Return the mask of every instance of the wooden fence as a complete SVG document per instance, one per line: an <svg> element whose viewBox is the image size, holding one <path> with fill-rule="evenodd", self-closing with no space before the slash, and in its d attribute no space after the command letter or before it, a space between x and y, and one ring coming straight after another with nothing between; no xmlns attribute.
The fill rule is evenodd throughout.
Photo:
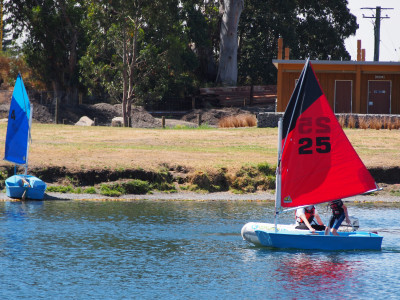
<svg viewBox="0 0 400 300"><path fill-rule="evenodd" d="M257 105L258 106L266 105L275 104L277 95L276 85L268 85L266 86L249 86L227 87L200 88L200 95L203 101L206 101L215 106L226 107L237 107Z"/></svg>

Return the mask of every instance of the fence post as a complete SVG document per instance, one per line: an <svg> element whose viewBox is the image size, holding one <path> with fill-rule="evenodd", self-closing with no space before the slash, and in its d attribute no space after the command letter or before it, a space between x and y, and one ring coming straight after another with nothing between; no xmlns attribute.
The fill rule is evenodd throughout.
<svg viewBox="0 0 400 300"><path fill-rule="evenodd" d="M83 97L82 93L79 93L79 105L82 105L83 101Z"/></svg>
<svg viewBox="0 0 400 300"><path fill-rule="evenodd" d="M97 119L95 116L93 119L93 126L97 126Z"/></svg>
<svg viewBox="0 0 400 300"><path fill-rule="evenodd" d="M55 112L55 124L58 124L59 110L59 102L58 97L56 97Z"/></svg>
<svg viewBox="0 0 400 300"><path fill-rule="evenodd" d="M162 128L165 128L165 116L162 116Z"/></svg>
<svg viewBox="0 0 400 300"><path fill-rule="evenodd" d="M253 102L254 92L254 87L252 84L250 87L250 97L249 106L252 106Z"/></svg>

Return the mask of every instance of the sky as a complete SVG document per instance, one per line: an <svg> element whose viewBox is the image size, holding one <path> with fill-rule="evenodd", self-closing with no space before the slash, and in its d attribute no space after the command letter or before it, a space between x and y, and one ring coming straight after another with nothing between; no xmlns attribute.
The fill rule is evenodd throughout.
<svg viewBox="0 0 400 300"><path fill-rule="evenodd" d="M365 17L375 16L376 13L375 6L382 6L381 17L385 17L388 16L388 18L381 19L380 42L379 61L400 61L400 0L348 0L348 7L353 15L357 17L357 22L359 26L355 36L352 36L345 40L345 45L347 50L350 54L352 60L357 60L357 40L361 39L361 48L366 50L366 61L373 61L374 55L374 23L375 19L363 18L363 13ZM385 10L382 8L394 8L389 10ZM361 9L366 7L375 9Z"/></svg>

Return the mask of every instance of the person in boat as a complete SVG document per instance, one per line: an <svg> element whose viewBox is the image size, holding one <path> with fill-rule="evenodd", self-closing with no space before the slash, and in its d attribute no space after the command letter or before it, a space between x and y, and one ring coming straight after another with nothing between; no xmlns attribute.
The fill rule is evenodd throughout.
<svg viewBox="0 0 400 300"><path fill-rule="evenodd" d="M316 230L321 231L325 230L325 227L314 205L310 205L310 206L299 208L296 211L296 229L310 230L311 232L315 232ZM312 224L316 220L318 224Z"/></svg>
<svg viewBox="0 0 400 300"><path fill-rule="evenodd" d="M341 199L337 200L331 201L329 204L332 211L332 214L329 221L328 225L325 230L325 235L329 235L329 231L334 235L339 236L338 232L337 234L338 229L345 218L348 224L351 224L350 217L349 219L347 208L343 203Z"/></svg>

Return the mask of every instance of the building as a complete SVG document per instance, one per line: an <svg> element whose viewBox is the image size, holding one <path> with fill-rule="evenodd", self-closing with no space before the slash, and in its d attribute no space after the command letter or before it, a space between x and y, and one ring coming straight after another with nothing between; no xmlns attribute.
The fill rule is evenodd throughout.
<svg viewBox="0 0 400 300"><path fill-rule="evenodd" d="M376 114L400 114L400 62L371 62L365 61L365 50L361 48L361 41L358 41L357 47L358 51L357 61L325 61L311 60L314 70L322 88L332 108L335 113ZM305 64L305 60L289 60L289 49L285 48L285 58L282 60L282 46L283 42L280 38L278 45L278 59L272 61L277 69L277 112L283 112L285 109L293 91L297 80Z"/></svg>

